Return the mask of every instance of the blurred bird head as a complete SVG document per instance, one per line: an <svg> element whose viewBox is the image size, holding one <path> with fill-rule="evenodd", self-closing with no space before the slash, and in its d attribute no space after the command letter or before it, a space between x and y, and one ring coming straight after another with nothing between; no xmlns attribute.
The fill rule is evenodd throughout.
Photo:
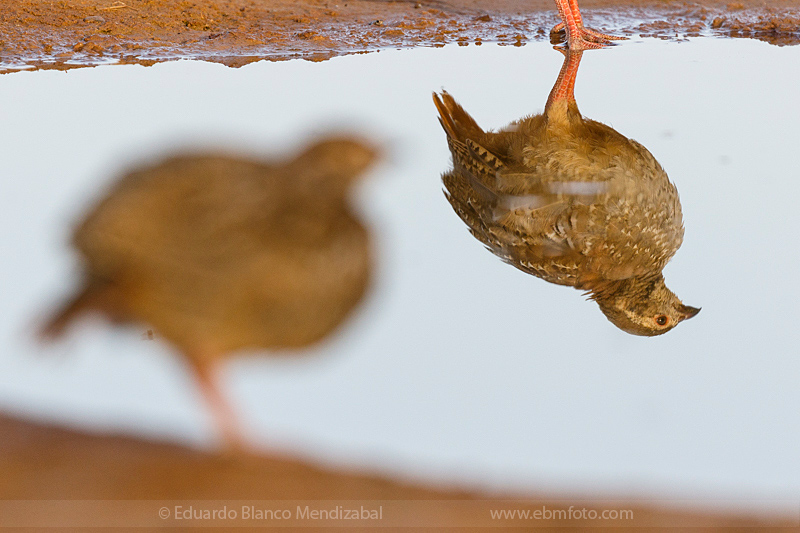
<svg viewBox="0 0 800 533"><path fill-rule="evenodd" d="M299 179L305 179L316 185L330 185L334 188L347 188L371 166L379 157L379 150L366 141L354 137L332 136L321 140L313 144L297 156L290 166L291 171L295 173Z"/></svg>
<svg viewBox="0 0 800 533"><path fill-rule="evenodd" d="M593 295L606 317L619 328L630 334L642 336L654 336L663 334L672 329L684 320L691 318L699 313L700 308L684 305L678 297L666 287L663 277L659 275L656 279L632 278L621 282L611 290L601 291Z"/></svg>

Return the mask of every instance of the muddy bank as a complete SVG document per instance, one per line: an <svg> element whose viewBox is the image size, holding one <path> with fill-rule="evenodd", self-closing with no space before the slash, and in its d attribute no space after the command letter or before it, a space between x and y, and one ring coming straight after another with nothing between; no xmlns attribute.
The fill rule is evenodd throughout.
<svg viewBox="0 0 800 533"><path fill-rule="evenodd" d="M518 46L532 40L549 39L549 31L558 19L551 0L400 0L200 0L165 2L154 0L5 0L0 17L0 73L25 68L65 69L111 62L148 64L178 58L206 59L237 67L261 59L283 60L300 57L320 61L338 55L390 47L437 46L455 42L466 46L492 42ZM654 0L586 0L582 2L588 24L605 31L622 35L678 39L701 35L751 37L779 45L800 43L800 7L787 0L688 3Z"/></svg>
<svg viewBox="0 0 800 533"><path fill-rule="evenodd" d="M198 504L198 499L241 507L243 500L253 500L255 504L289 500L312 505L328 500L359 501L366 507L384 504L384 526L415 524L424 527L442 527L454 531L458 525L490 526L498 524L487 521L488 509L498 507L500 500L523 499L525 508L567 509L570 505L580 508L612 507L611 503L559 496L478 493L455 489L427 487L368 474L326 469L286 457L218 455L191 450L177 445L149 442L130 437L94 435L0 415L0 527L30 523L31 519L41 526L74 523L101 525L146 525L150 527L183 525L170 519L163 519L156 514L165 501L175 504ZM713 531L734 527L744 530L763 531L765 526L792 525L784 521L707 512L660 509L633 501L614 501L613 508L630 510L634 514L626 523L587 521L571 523L562 519L536 520L536 527L558 527L562 532L574 529L608 531L608 526L667 527L703 527ZM511 519L503 521L504 526L530 529L530 521ZM49 500L39 504L29 501L23 507L2 500ZM185 525L210 525L200 522Z"/></svg>

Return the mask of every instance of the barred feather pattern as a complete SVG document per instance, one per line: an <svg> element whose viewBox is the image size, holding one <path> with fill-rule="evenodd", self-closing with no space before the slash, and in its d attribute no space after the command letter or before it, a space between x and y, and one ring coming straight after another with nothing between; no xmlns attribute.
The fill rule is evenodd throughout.
<svg viewBox="0 0 800 533"><path fill-rule="evenodd" d="M473 235L502 260L519 269L549 282L585 290L596 300L620 291L625 281L635 279L645 284L661 278L661 271L682 244L684 230L678 192L659 163L645 147L601 123L583 118L574 103L551 106L543 114L526 117L496 132L482 130L468 113L446 91L433 96L452 156L453 168L442 176L446 198Z"/></svg>

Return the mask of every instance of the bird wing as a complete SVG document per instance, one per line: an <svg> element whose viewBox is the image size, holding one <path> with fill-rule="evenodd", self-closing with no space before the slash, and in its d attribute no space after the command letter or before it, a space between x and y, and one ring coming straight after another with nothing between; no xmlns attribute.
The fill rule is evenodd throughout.
<svg viewBox="0 0 800 533"><path fill-rule="evenodd" d="M93 275L113 283L124 293L125 303L139 319L157 325L165 336L180 344L211 336L226 346L297 344L324 331L304 333L305 337L268 337L287 328L269 326L294 318L329 313L316 322L323 325L339 319L352 304L352 294L362 294L370 264L366 232L355 218L341 211L347 206L309 204L309 199L295 197L276 181L269 168L239 160L196 158L169 162L125 177L79 226L73 238ZM336 302L335 310L323 303Z"/></svg>
<svg viewBox="0 0 800 533"><path fill-rule="evenodd" d="M272 248L306 247L305 241L291 238L291 232L274 230L293 226L281 222L292 212L294 199L281 186L269 168L259 164L236 159L210 157L173 158L157 166L132 173L122 179L77 228L73 241L95 270L110 275L118 268L176 270L187 268L220 272L241 262L242 257Z"/></svg>

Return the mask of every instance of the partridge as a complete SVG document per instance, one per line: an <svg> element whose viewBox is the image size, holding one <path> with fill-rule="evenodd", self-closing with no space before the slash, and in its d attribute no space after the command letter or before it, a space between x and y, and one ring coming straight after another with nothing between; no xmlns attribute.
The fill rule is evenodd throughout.
<svg viewBox="0 0 800 533"><path fill-rule="evenodd" d="M51 318L41 333L48 338L58 336L73 319L86 312L101 313L115 321L144 323L181 351L195 372L226 443L237 448L243 443L234 415L215 383L215 367L236 350L298 348L320 340L339 326L365 294L371 270L370 234L351 207L352 186L374 161L378 152L361 141L343 137L319 141L292 159L280 162L264 162L222 155L191 155L174 157L152 167L138 169L122 178L77 227L72 240L83 262L83 283L74 296Z"/></svg>
<svg viewBox="0 0 800 533"><path fill-rule="evenodd" d="M452 155L453 169L442 176L446 198L474 236L495 254L516 268L555 284L571 286L587 292L610 321L629 334L653 336L663 334L700 310L683 304L666 286L661 271L682 244L684 232L679 194L658 162L645 147L603 124L582 117L574 99L574 85L582 51L565 51L565 61L542 114L524 118L497 132L486 131L446 92L433 95Z"/></svg>

